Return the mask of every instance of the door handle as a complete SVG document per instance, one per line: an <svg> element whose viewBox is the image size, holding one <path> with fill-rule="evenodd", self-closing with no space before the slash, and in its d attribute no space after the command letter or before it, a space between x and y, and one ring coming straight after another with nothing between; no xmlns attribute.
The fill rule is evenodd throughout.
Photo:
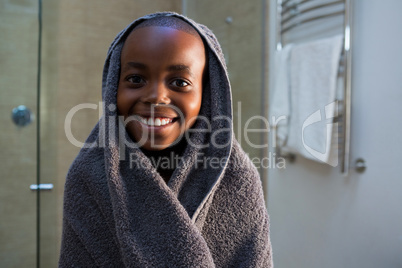
<svg viewBox="0 0 402 268"><path fill-rule="evenodd" d="M34 184L30 185L30 189L33 191L40 190L47 190L49 191L53 189L54 187L54 185L49 183L45 184Z"/></svg>

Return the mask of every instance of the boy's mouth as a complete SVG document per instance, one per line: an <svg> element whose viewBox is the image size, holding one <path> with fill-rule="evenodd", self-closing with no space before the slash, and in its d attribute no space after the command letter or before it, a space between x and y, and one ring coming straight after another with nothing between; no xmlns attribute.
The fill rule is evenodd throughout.
<svg viewBox="0 0 402 268"><path fill-rule="evenodd" d="M163 126L171 123L175 121L176 118L158 117L153 118L151 117L146 117L138 116L138 121L148 126Z"/></svg>

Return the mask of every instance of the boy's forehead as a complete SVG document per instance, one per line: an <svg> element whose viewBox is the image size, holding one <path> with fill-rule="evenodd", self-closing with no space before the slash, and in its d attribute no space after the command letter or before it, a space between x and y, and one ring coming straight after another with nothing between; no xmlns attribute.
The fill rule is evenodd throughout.
<svg viewBox="0 0 402 268"><path fill-rule="evenodd" d="M128 47L136 46L136 43L140 40L145 39L150 36L152 32L160 32L155 36L153 36L154 39L151 44L154 44L154 42L159 43L158 40L167 38L170 39L176 38L183 35L172 34L171 36L163 34L167 32L172 33L178 31L184 33L184 36L188 36L192 39L195 38L197 43L201 44L205 53L207 48L203 39L195 28L191 25L185 21L179 18L170 16L158 16L153 18L145 20L141 22L133 28L129 34L124 42L123 51L128 49ZM175 40L179 43L184 40Z"/></svg>
<svg viewBox="0 0 402 268"><path fill-rule="evenodd" d="M171 72L174 65L175 70L188 71L192 76L200 70L201 76L207 61L206 56L206 46L199 35L195 36L171 27L157 26L149 26L134 29L127 38L124 44L121 55L122 70L133 68L133 61L135 64L135 68L148 69L155 61L160 68L168 60L169 64L168 68ZM203 68L197 68L198 64Z"/></svg>
<svg viewBox="0 0 402 268"><path fill-rule="evenodd" d="M139 49L143 49L143 51L151 51L153 50L159 52L165 51L166 53L170 53L165 50L166 46L170 47L172 45L180 51L186 52L193 51L198 54L197 58L201 57L206 61L207 47L204 41L195 29L183 21L179 20L182 23L193 30L193 32L185 31L184 32L183 27L171 27L173 24L160 23L141 23L139 26L134 28L127 37L124 43L122 51L121 60L125 59L128 54L134 55L128 51L138 51L139 55L145 56ZM198 53L202 50L202 56ZM176 26L181 24L174 24Z"/></svg>

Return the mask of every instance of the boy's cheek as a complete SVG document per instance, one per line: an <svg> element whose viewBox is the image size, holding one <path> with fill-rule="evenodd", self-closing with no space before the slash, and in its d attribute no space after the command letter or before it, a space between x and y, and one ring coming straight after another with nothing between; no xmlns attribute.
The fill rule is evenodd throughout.
<svg viewBox="0 0 402 268"><path fill-rule="evenodd" d="M129 105L129 101L127 97L123 96L123 94L119 94L119 92L118 91L117 98L117 111L119 115L124 115L122 116L127 117L127 113Z"/></svg>

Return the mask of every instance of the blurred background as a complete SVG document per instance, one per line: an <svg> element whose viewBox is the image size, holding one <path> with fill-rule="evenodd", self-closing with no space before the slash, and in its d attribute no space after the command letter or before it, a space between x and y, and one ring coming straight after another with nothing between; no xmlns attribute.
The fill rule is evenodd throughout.
<svg viewBox="0 0 402 268"><path fill-rule="evenodd" d="M70 143L66 136L64 125L68 112L78 104L89 103L97 105L98 109L83 109L74 114L71 123L72 134L77 141L84 142L99 118L101 95L101 76L107 49L117 33L137 17L158 11L174 11L185 15L211 28L220 41L228 67L233 92L234 124L235 133L245 151L253 158L266 159L265 167L259 168L271 219L271 235L275 268L301 267L309 268L336 267L402 267L402 166L399 161L401 121L402 79L400 64L402 60L401 10L402 0L352 0L351 16L353 20L352 45L352 76L350 156L348 174L342 174L339 166L333 167L297 156L294 162L287 160L285 168L278 168L275 164L276 149L272 147L273 133L262 120L247 120L256 115L268 118L275 66L273 59L277 49L278 33L278 4L300 3L310 1L292 0L222 0L218 1L206 0L86 0L0 0L0 171L2 184L0 188L0 267L57 267L61 236L63 192L66 173L80 148ZM300 42L301 35L311 27L306 25L288 32L282 43ZM340 27L328 21L330 30L321 29L320 38L343 32L343 18ZM245 128L265 130L244 133ZM306 34L306 40L316 38Z"/></svg>

